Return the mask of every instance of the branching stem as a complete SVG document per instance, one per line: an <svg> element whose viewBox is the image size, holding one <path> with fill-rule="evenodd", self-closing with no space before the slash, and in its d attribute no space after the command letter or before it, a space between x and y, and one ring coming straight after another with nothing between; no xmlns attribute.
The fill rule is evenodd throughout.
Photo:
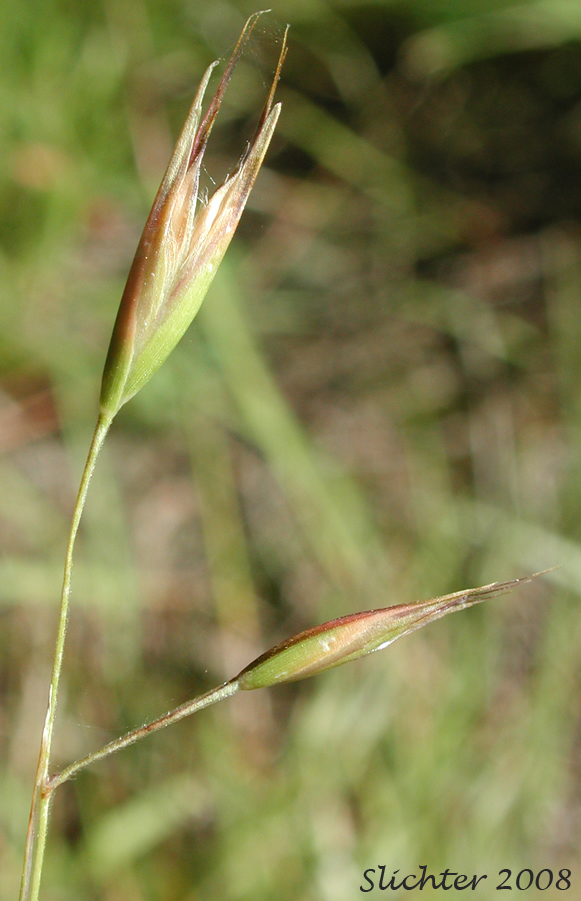
<svg viewBox="0 0 581 901"><path fill-rule="evenodd" d="M49 799L55 789L74 776L82 769L134 743L150 734L175 723L180 720L236 693L239 688L238 680L234 679L178 707L155 720L122 736L89 755L73 763L58 773L49 778L46 783L46 793Z"/></svg>

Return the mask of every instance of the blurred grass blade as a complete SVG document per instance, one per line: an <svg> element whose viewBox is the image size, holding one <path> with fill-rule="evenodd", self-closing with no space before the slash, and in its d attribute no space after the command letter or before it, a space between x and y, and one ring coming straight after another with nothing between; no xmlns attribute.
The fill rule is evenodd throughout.
<svg viewBox="0 0 581 901"><path fill-rule="evenodd" d="M581 36L581 6L574 0L538 0L538 2L524 2L485 12L478 15L456 18L448 23L423 31L409 39L404 49L404 62L409 73L420 78L449 75L451 71L478 59L487 59L501 54L535 50L558 46L569 41L577 41Z"/></svg>
<svg viewBox="0 0 581 901"><path fill-rule="evenodd" d="M180 775L173 778L106 814L93 828L87 837L86 852L90 867L95 877L102 881L111 873L131 864L167 838L192 819L204 816L210 808L210 801L206 792L190 775Z"/></svg>
<svg viewBox="0 0 581 901"><path fill-rule="evenodd" d="M331 465L311 442L275 382L253 338L239 298L238 282L230 260L222 267L213 291L212 303L205 306L200 322L222 369L226 381L239 409L249 437L253 440L275 473L290 503L313 553L332 584L347 593L362 592L369 598L372 589L376 593L388 570L388 554L378 535L366 503L355 482Z"/></svg>

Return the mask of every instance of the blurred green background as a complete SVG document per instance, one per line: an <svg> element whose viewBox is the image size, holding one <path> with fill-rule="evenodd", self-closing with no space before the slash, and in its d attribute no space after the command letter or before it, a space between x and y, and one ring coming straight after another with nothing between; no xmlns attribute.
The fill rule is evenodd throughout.
<svg viewBox="0 0 581 901"><path fill-rule="evenodd" d="M261 20L229 91L206 157L205 189L231 171L251 134L271 77L286 21L291 23L290 49L278 96L284 103L280 126L228 256L193 327L155 378L118 416L94 479L77 549L71 621L55 751L59 766L233 675L255 655L293 632L346 612L416 600L557 565L561 569L513 594L443 621L370 658L302 683L234 698L85 772L57 793L50 829L43 899L170 901L345 901L360 897L363 869L380 865L409 874L419 866L490 875L479 897L493 897L499 868L573 869L570 895L550 889L542 897L574 897L581 878L581 53L581 2L488 0L286 0ZM0 899L15 899L50 667L66 535L76 488L95 420L101 371L123 283L151 200L202 72L211 59L227 57L253 5L225 0L3 0L0 20Z"/></svg>

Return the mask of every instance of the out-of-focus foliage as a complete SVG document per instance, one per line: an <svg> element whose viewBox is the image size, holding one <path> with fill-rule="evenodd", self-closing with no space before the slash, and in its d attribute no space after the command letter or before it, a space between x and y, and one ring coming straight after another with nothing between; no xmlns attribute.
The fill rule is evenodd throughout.
<svg viewBox="0 0 581 901"><path fill-rule="evenodd" d="M549 579L440 623L384 652L307 682L232 699L87 771L57 793L51 825L43 897L52 899L347 901L358 896L364 868L452 870L472 873L579 866L581 799L581 6L566 1L416 0L323 3L288 0L264 18L228 95L207 156L207 187L232 170L263 102L286 21L291 21L291 46L280 89L281 123L235 241L194 326L152 382L118 416L91 489L73 577L73 608L54 758L61 765L234 674L262 650L298 630L355 610L403 603L560 564ZM222 0L48 0L38 4L3 0L0 17L0 899L15 899L47 686L68 520L95 416L102 365L123 284L147 210L202 71L216 55L227 56L251 7Z"/></svg>

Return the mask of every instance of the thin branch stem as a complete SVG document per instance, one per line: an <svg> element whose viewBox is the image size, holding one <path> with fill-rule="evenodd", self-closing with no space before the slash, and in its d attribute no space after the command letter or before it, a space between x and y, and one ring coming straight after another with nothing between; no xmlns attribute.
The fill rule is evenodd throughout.
<svg viewBox="0 0 581 901"><path fill-rule="evenodd" d="M175 723L184 718L235 694L240 688L238 680L234 679L178 707L155 720L138 728L111 742L100 749L73 763L47 780L45 786L46 795L49 799L56 788L73 777L82 769L134 743L150 734Z"/></svg>
<svg viewBox="0 0 581 901"><path fill-rule="evenodd" d="M51 794L47 790L47 784L52 742L68 620L74 545L86 499L88 489L98 456L111 423L111 417L99 416L82 477L72 519L66 554L56 645L46 716L41 743L26 841L23 869L19 900L24 901L38 901Z"/></svg>

